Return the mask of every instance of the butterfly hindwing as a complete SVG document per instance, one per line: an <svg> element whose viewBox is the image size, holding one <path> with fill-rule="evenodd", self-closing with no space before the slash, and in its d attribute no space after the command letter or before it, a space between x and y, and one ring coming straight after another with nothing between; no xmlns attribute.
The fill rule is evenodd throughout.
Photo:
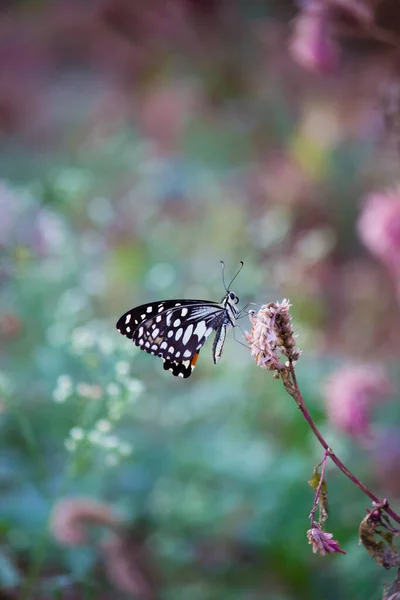
<svg viewBox="0 0 400 600"><path fill-rule="evenodd" d="M171 371L173 375L182 377L187 378L191 375L196 364L199 356L199 352L197 352L191 359L179 362L180 361L173 361L168 359L164 360L164 369Z"/></svg>

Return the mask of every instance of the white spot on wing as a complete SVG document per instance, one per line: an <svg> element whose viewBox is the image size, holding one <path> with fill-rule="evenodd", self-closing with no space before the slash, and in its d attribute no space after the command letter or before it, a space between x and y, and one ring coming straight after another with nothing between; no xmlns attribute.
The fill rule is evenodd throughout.
<svg viewBox="0 0 400 600"><path fill-rule="evenodd" d="M191 352L190 350L186 350L183 355L184 357L189 358L191 356Z"/></svg>
<svg viewBox="0 0 400 600"><path fill-rule="evenodd" d="M167 342L163 341L165 342L162 342L160 348L162 349L166 349L168 345Z"/></svg>
<svg viewBox="0 0 400 600"><path fill-rule="evenodd" d="M158 309L158 313L162 312L164 310L164 306L162 305L160 305Z"/></svg>
<svg viewBox="0 0 400 600"><path fill-rule="evenodd" d="M125 323L126 324L128 324L130 322L131 318L131 314L129 314L126 316Z"/></svg>
<svg viewBox="0 0 400 600"><path fill-rule="evenodd" d="M151 313L152 312L152 308L153 307L149 306L147 308L147 313Z"/></svg>
<svg viewBox="0 0 400 600"><path fill-rule="evenodd" d="M191 323L186 329L185 334L184 332L183 338L182 340L183 344L187 344L192 334L193 329L193 325ZM185 310L187 310L186 308Z"/></svg>
<svg viewBox="0 0 400 600"><path fill-rule="evenodd" d="M194 335L195 333L199 338L199 339L203 337L205 334L207 330L205 323L205 321L202 321L198 323L194 331Z"/></svg>
<svg viewBox="0 0 400 600"><path fill-rule="evenodd" d="M180 319L176 319L173 324L174 327L179 327L180 323L181 325L181 321Z"/></svg>
<svg viewBox="0 0 400 600"><path fill-rule="evenodd" d="M161 316L157 316L156 318L156 322L159 323L162 319L162 317Z"/></svg>
<svg viewBox="0 0 400 600"><path fill-rule="evenodd" d="M174 333L173 330L171 330L169 331L168 332L167 336L168 338L172 337L173 333Z"/></svg>
<svg viewBox="0 0 400 600"><path fill-rule="evenodd" d="M181 303L177 302L176 304L175 302L175 306L181 306Z"/></svg>
<svg viewBox="0 0 400 600"><path fill-rule="evenodd" d="M188 309L187 308L183 308L181 311L181 316L183 317L187 315L188 311Z"/></svg>
<svg viewBox="0 0 400 600"><path fill-rule="evenodd" d="M178 350L175 354L176 358L179 358L181 354L180 350L179 352Z"/></svg>
<svg viewBox="0 0 400 600"><path fill-rule="evenodd" d="M175 336L175 340L178 341L182 335L183 331L183 328L179 328L176 333Z"/></svg>
<svg viewBox="0 0 400 600"><path fill-rule="evenodd" d="M126 330L128 333L131 331L131 328L128 326L127 325Z"/></svg>
<svg viewBox="0 0 400 600"><path fill-rule="evenodd" d="M157 337L159 333L159 329L157 328L153 330L152 335L155 339Z"/></svg>
<svg viewBox="0 0 400 600"><path fill-rule="evenodd" d="M174 351L174 347L172 346L170 346L168 350L169 353L173 353Z"/></svg>

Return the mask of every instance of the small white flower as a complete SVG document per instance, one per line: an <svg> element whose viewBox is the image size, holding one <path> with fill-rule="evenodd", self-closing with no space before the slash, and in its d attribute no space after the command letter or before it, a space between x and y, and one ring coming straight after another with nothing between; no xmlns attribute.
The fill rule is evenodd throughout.
<svg viewBox="0 0 400 600"><path fill-rule="evenodd" d="M117 376L123 377L129 374L130 366L128 362L124 361L120 361L116 363L115 369Z"/></svg>
<svg viewBox="0 0 400 600"><path fill-rule="evenodd" d="M57 380L57 386L61 389L71 391L72 389L72 380L70 376L66 375L60 375Z"/></svg>
<svg viewBox="0 0 400 600"><path fill-rule="evenodd" d="M126 387L130 394L132 394L136 396L139 396L144 390L144 384L138 379L127 379L125 383Z"/></svg>
<svg viewBox="0 0 400 600"><path fill-rule="evenodd" d="M52 395L54 402L59 403L63 403L68 398L68 394L64 394L66 393L62 390L63 389L57 388L53 391Z"/></svg>
<svg viewBox="0 0 400 600"><path fill-rule="evenodd" d="M100 419L96 424L96 429L101 432L103 433L107 433L111 430L112 426L110 422L108 420L104 419Z"/></svg>
<svg viewBox="0 0 400 600"><path fill-rule="evenodd" d="M63 403L72 393L73 386L71 378L67 375L60 375L57 380L57 384L55 389L52 394L53 400L57 403Z"/></svg>
<svg viewBox="0 0 400 600"><path fill-rule="evenodd" d="M78 427L73 427L70 431L70 436L73 440L78 441L83 439L84 437L84 431L82 428Z"/></svg>
<svg viewBox="0 0 400 600"><path fill-rule="evenodd" d="M108 395L115 397L119 396L120 394L120 389L118 385L116 383L112 382L108 384L106 390Z"/></svg>

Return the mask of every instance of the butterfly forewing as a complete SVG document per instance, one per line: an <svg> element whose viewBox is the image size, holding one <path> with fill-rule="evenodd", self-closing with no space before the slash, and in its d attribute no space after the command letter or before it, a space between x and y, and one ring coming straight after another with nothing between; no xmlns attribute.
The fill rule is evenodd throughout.
<svg viewBox="0 0 400 600"><path fill-rule="evenodd" d="M209 335L217 328L224 318L225 311L221 305L213 302L193 300L169 300L140 306L124 314L117 323L117 329L124 335L133 341L138 347L147 352L164 358L164 368L172 371L173 375L189 377L196 363L199 351Z"/></svg>

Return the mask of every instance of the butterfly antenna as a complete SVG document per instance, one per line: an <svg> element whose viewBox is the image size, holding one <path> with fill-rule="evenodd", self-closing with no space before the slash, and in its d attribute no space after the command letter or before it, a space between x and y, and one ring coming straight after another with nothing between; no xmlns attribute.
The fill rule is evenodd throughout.
<svg viewBox="0 0 400 600"><path fill-rule="evenodd" d="M240 261L240 266L238 270L229 284L228 288L229 290L233 282L236 278L242 269L244 265L244 262L242 261Z"/></svg>
<svg viewBox="0 0 400 600"><path fill-rule="evenodd" d="M221 262L222 270L222 280L225 291L228 291L228 288L226 287L224 275L225 271L225 265L223 261L219 261Z"/></svg>

